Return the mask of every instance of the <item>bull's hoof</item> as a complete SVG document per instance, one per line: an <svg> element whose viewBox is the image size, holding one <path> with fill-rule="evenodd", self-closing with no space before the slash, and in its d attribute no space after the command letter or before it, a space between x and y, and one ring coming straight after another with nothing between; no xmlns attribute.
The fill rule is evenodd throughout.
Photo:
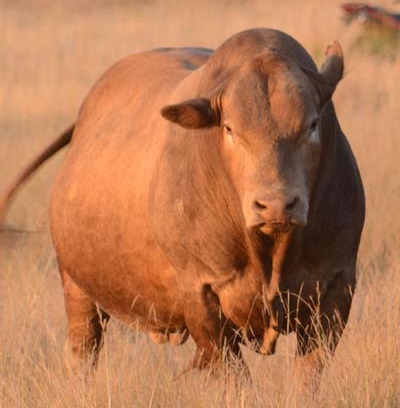
<svg viewBox="0 0 400 408"><path fill-rule="evenodd" d="M257 353L263 355L271 355L275 354L276 348L276 341L275 343L267 345L262 345L257 349L256 350Z"/></svg>
<svg viewBox="0 0 400 408"><path fill-rule="evenodd" d="M260 346L256 351L260 354L265 355L272 355L275 353L277 340L279 336L279 332L275 329L271 327L265 330L262 342Z"/></svg>

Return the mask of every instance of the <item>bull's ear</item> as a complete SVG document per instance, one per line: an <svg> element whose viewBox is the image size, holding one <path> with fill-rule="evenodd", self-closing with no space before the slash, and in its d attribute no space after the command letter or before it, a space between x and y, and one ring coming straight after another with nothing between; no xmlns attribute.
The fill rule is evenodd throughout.
<svg viewBox="0 0 400 408"><path fill-rule="evenodd" d="M336 41L327 47L325 54L326 58L321 68L320 73L324 81L324 85L320 85L318 90L322 106L330 99L335 90L338 83L342 78L344 69L343 58L343 52L341 47L339 43Z"/></svg>
<svg viewBox="0 0 400 408"><path fill-rule="evenodd" d="M203 98L197 98L182 102L182 103L164 106L161 110L161 115L167 120L178 124L184 128L191 129L196 129L210 127L218 125L217 121L217 116L213 110L209 99Z"/></svg>
<svg viewBox="0 0 400 408"><path fill-rule="evenodd" d="M325 61L322 66L320 72L323 77L328 85L329 85L334 89L338 83L342 78L344 69L343 56L343 52L341 46L336 40L334 43L328 46L325 53L326 57Z"/></svg>

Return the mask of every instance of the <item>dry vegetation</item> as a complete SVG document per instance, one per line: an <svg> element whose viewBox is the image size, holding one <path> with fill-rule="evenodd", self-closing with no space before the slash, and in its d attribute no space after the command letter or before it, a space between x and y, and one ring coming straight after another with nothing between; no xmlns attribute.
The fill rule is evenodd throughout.
<svg viewBox="0 0 400 408"><path fill-rule="evenodd" d="M221 407L400 407L400 254L400 215L400 145L398 119L400 108L399 59L390 61L350 53L350 43L357 29L345 28L339 18L338 2L300 1L292 0L278 3L271 0L178 1L166 0L73 1L65 2L0 0L0 187L64 128L74 120L79 104L91 85L105 68L124 55L151 47L189 45L216 46L233 33L251 26L268 26L281 29L293 35L320 61L326 44L336 38L342 42L346 55L346 75L335 96L336 107L343 128L349 138L360 165L367 195L367 220L361 247L358 272L359 282L349 323L335 358L324 372L320 396L314 401L305 401L293 392L292 365L294 354L294 338L281 338L276 356L264 357L245 351L254 381L236 387L211 378L205 373L191 373L179 379L174 379L191 357L193 344L175 348L152 345L146 337L114 323L110 326L96 379L88 385L79 377L68 377L62 359L66 330L63 297L55 259L48 233L47 204L54 174L61 160L62 153L31 180L15 201L7 220L10 225L40 232L1 234L0 241L0 407Z"/></svg>

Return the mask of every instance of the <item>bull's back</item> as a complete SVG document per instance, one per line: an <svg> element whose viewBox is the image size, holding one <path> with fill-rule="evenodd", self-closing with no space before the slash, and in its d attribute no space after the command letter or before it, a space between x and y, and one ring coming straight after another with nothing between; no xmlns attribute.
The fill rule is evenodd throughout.
<svg viewBox="0 0 400 408"><path fill-rule="evenodd" d="M208 58L205 52L164 50L129 57L108 70L94 87L84 102L77 123L71 146L56 180L51 202L51 229L60 265L84 291L110 313L124 320L136 315L146 320L150 309L156 308L159 321L170 321L178 326L183 319L177 311L181 300L174 270L159 250L153 236L148 213L148 195L154 169L160 157L166 138L166 124L159 114L160 109L168 102L170 95L182 79L201 62Z"/></svg>

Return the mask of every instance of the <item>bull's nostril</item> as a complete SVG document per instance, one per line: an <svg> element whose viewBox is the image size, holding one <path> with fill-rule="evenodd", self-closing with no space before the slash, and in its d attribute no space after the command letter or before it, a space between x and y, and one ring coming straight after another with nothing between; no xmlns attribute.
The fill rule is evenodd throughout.
<svg viewBox="0 0 400 408"><path fill-rule="evenodd" d="M264 203L260 201L256 201L258 200L254 201L254 208L259 211L263 211L267 209L267 205Z"/></svg>
<svg viewBox="0 0 400 408"><path fill-rule="evenodd" d="M286 205L286 210L290 211L290 210L294 209L294 208L297 204L299 200L298 197L295 197L291 202Z"/></svg>

